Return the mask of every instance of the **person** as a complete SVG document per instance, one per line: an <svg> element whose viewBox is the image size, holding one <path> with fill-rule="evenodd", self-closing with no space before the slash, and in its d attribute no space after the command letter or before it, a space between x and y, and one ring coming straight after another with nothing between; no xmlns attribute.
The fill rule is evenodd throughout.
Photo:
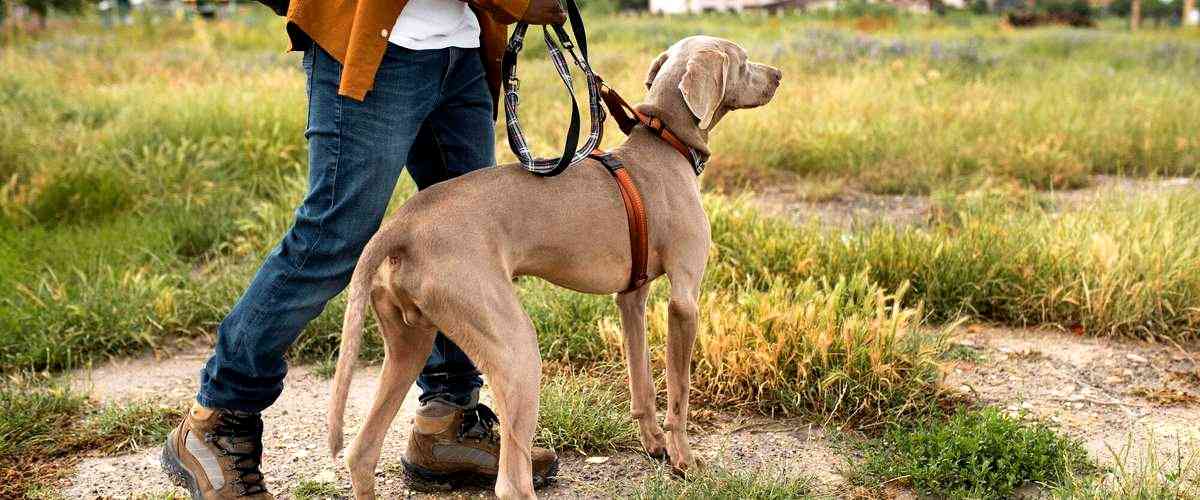
<svg viewBox="0 0 1200 500"><path fill-rule="evenodd" d="M162 457L163 470L176 483L189 489L194 498L271 498L261 468L263 424L260 414L281 395L287 367L283 354L326 303L347 286L359 254L380 225L398 177L405 166L419 189L494 164L494 128L499 90L499 67L508 25L519 20L534 24L562 24L566 16L556 0L292 0L287 9L287 29L293 50L302 50L308 101L309 188L290 229L268 255L250 284L219 326L217 345L200 374L200 390L188 414L166 439ZM482 381L470 358L440 333L419 380L421 402L403 460L410 487L418 489L495 481L499 449L495 414L477 400ZM535 480L545 482L558 468L554 452L536 448L532 456Z"/></svg>

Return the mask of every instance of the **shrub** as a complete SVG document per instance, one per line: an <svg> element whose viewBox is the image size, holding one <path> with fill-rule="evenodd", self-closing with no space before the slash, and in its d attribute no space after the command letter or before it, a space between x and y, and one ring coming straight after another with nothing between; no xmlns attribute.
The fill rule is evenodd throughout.
<svg viewBox="0 0 1200 500"><path fill-rule="evenodd" d="M941 332L920 329L920 310L902 307L904 288L891 295L871 282L864 273L831 281L810 279L793 286L778 282L768 290L736 293L713 291L701 296L700 325L693 362L693 395L710 403L757 407L761 410L794 413L809 411L867 427L926 410L938 399L941 371L938 359L944 347ZM666 336L666 304L660 302L649 319L651 335L658 340Z"/></svg>
<svg viewBox="0 0 1200 500"><path fill-rule="evenodd" d="M1029 483L1060 483L1075 471L1092 467L1080 441L1062 436L1042 424L1007 415L993 408L974 411L960 411L947 420L919 423L913 428L893 428L883 437L867 445L867 454L852 476L860 484L868 480L873 483L896 482L910 485L923 494L952 498L1008 498L1018 486Z"/></svg>

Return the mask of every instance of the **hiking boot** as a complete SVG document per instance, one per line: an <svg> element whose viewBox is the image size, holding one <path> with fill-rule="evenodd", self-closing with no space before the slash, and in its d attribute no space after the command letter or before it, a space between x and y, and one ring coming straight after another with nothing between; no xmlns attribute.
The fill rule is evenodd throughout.
<svg viewBox="0 0 1200 500"><path fill-rule="evenodd" d="M402 459L408 487L413 490L423 492L445 491L465 486L490 487L494 485L498 471L500 444L496 427L499 421L495 413L483 404L474 404L467 408L435 399L425 403L418 409L405 455ZM553 482L559 466L558 458L552 450L534 447L531 452L534 488L539 488Z"/></svg>
<svg viewBox="0 0 1200 500"><path fill-rule="evenodd" d="M261 469L263 423L259 414L205 408L194 402L192 407L179 426L169 433L161 457L161 463L164 471L175 485L188 489L193 500L208 500L241 498L262 500L275 498L267 491Z"/></svg>

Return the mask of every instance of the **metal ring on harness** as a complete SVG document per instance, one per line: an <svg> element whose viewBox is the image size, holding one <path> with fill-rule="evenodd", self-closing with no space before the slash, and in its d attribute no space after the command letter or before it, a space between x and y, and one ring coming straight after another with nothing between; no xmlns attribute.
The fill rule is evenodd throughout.
<svg viewBox="0 0 1200 500"><path fill-rule="evenodd" d="M534 158L520 124L518 114L519 94L519 82L516 69L518 54L522 48L528 24L523 22L517 23L509 40L502 62L502 77L507 133L510 147L524 168L532 173L543 176L557 175L574 163L584 159L598 146L602 138L605 115L599 90L598 79L592 69L588 57L587 42L582 20L574 0L563 0L579 50L575 50L576 45L561 24L543 28L543 34L549 54L570 96L572 109L571 119L562 154L559 158ZM569 67L563 55L564 51L570 54L574 62L584 74L588 89L589 109L591 124L588 137L578 149L580 126L580 112ZM551 30L558 40L551 37Z"/></svg>

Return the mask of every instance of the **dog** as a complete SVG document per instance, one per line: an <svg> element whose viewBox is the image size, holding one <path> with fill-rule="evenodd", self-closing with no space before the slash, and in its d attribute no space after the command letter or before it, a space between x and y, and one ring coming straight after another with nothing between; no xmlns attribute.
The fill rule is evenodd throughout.
<svg viewBox="0 0 1200 500"><path fill-rule="evenodd" d="M438 329L462 348L490 379L500 420L501 453L495 491L498 498L534 498L530 451L537 421L541 365L535 329L520 304L513 279L532 275L577 292L617 295L627 360L632 414L639 427L641 442L649 455L664 458L680 473L695 465L686 433L691 355L698 325L698 299L711 241L710 227L703 209L698 179L689 160L645 127L639 127L613 152L625 165L644 198L649 244L646 284L626 292L632 260L626 212L617 185L606 169L590 158L553 177L536 177L514 164L479 170L428 188L411 197L367 244L353 272L328 416L329 446L335 458L342 447L345 404L362 334L366 304L370 301L380 324L386 355L377 394L365 423L346 456L356 498L373 498L375 471L386 432L424 363ZM652 62L645 82L648 92L637 111L658 119L685 144L707 158L709 131L731 110L763 106L773 98L783 75L778 69L748 60L745 50L731 41L696 35L677 42ZM667 353L668 407L663 427L659 427L645 334L645 308L650 282L665 274L670 283Z"/></svg>

